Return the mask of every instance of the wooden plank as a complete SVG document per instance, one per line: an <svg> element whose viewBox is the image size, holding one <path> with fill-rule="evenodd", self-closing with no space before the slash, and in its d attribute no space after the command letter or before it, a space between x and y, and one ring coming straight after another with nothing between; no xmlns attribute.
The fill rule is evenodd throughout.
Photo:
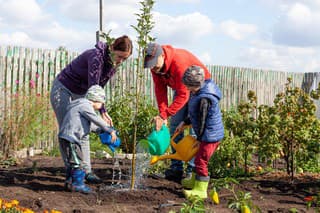
<svg viewBox="0 0 320 213"><path fill-rule="evenodd" d="M50 90L49 75L50 69L49 71L50 59L50 51L48 50L44 50L43 55L43 67L42 84L42 94L46 95L46 93Z"/></svg>
<svg viewBox="0 0 320 213"><path fill-rule="evenodd" d="M12 94L11 83L11 77L13 64L12 66L13 55L12 52L12 47L9 46L7 50L6 56L5 59L5 77L4 81L5 93L5 109L6 111L10 109L11 104L10 103L11 101L9 100ZM9 115L9 120L10 118L10 113Z"/></svg>
<svg viewBox="0 0 320 213"><path fill-rule="evenodd" d="M25 52L25 56L24 65L25 68L23 78L24 86L26 94L29 94L30 90L30 75L32 67L31 66L31 61L32 61L31 59L32 55L31 57L32 50L29 48L27 48Z"/></svg>
<svg viewBox="0 0 320 213"><path fill-rule="evenodd" d="M2 46L0 46L0 123L4 121L5 103L5 82L4 84L5 78L5 54L6 48Z"/></svg>
<svg viewBox="0 0 320 213"><path fill-rule="evenodd" d="M51 50L48 50L47 55L48 53L47 58L47 68L48 66L47 75L48 83L47 88L47 92L50 92L52 85L53 82L55 77L54 63L55 55L55 51Z"/></svg>
<svg viewBox="0 0 320 213"><path fill-rule="evenodd" d="M43 74L43 62L44 64L43 57L43 51L42 49L38 49L37 52L36 69L35 77L36 87L36 93L37 95L41 94L42 90Z"/></svg>

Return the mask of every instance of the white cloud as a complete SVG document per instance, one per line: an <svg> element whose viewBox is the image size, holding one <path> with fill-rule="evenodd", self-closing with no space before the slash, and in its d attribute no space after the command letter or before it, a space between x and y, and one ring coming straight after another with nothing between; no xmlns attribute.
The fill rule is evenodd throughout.
<svg viewBox="0 0 320 213"><path fill-rule="evenodd" d="M194 3L192 4L197 3L201 2L201 0L164 0L162 1L166 1L170 3Z"/></svg>
<svg viewBox="0 0 320 213"><path fill-rule="evenodd" d="M270 69L278 71L297 72L316 72L320 71L320 63L316 62L320 60L320 55L318 50L314 48L288 47L289 46L274 45L270 43L263 41L257 41L253 42L251 46L247 48L243 48L240 55L239 60L241 63L250 64L255 67L266 69Z"/></svg>
<svg viewBox="0 0 320 213"><path fill-rule="evenodd" d="M281 9L282 9L286 10L287 9L294 4L298 3L308 5L312 8L316 8L314 9L320 8L320 0L294 0L296 1L290 0L259 0L261 3L270 7Z"/></svg>
<svg viewBox="0 0 320 213"><path fill-rule="evenodd" d="M320 45L320 9L316 12L311 9L305 5L297 3L292 5L284 16L281 17L277 23L274 28L273 37L274 41L279 44L283 44L293 46L307 46Z"/></svg>
<svg viewBox="0 0 320 213"><path fill-rule="evenodd" d="M49 48L51 47L49 43L45 42L42 42L34 40L27 34L25 32L21 32L20 31L10 34L5 33L1 35L1 37L0 44L17 46L28 47L38 47L40 46L44 48Z"/></svg>
<svg viewBox="0 0 320 213"><path fill-rule="evenodd" d="M154 30L155 36L161 39L160 43L175 43L179 45L184 45L187 43L191 43L195 42L203 36L210 34L213 30L213 24L209 17L206 16L197 12L193 13L179 16L171 16L166 14L154 13L155 26Z"/></svg>
<svg viewBox="0 0 320 213"><path fill-rule="evenodd" d="M311 11L306 5L298 3L297 3L293 5L292 6L288 11L286 17L289 22L294 23L299 26L302 26L311 22L312 22L313 15Z"/></svg>
<svg viewBox="0 0 320 213"><path fill-rule="evenodd" d="M314 46L320 45L320 0L299 0L295 1L289 0L259 0L265 4L271 5L275 10L279 10L280 14L277 21L274 25L272 33L273 40L276 44L283 45L302 47Z"/></svg>
<svg viewBox="0 0 320 213"><path fill-rule="evenodd" d="M8 24L14 23L17 27L35 23L46 18L46 17L38 3L34 0L9 0L11 1L4 0L0 0L0 17Z"/></svg>
<svg viewBox="0 0 320 213"><path fill-rule="evenodd" d="M81 21L92 22L96 22L98 27L99 16L100 12L99 1L97 0L67 0L69 1L61 0L48 0L47 4L51 6L58 5L58 9L63 16L67 17L71 20L75 22ZM115 1L111 0L103 0L103 18L105 25L112 21L123 22L127 22L132 19L137 11L139 5L137 1L131 0L119 0ZM70 12L75 11L77 12Z"/></svg>
<svg viewBox="0 0 320 213"><path fill-rule="evenodd" d="M48 25L40 30L36 31L31 34L36 40L45 41L49 41L52 46L52 48L56 48L59 46L67 46L69 50L69 48L74 49L80 49L85 48L88 44L92 44L92 47L95 42L95 34L96 33L92 32L83 31L75 29L63 27L60 23L56 22L51 22L53 23L48 23Z"/></svg>
<svg viewBox="0 0 320 213"><path fill-rule="evenodd" d="M200 54L198 58L199 58L202 63L207 64L212 64L212 60L211 56L209 52L204 52Z"/></svg>
<svg viewBox="0 0 320 213"><path fill-rule="evenodd" d="M310 62L306 64L304 70L306 70L308 72L320 72L320 60L319 62L320 57L319 56L316 58L314 58L309 61Z"/></svg>
<svg viewBox="0 0 320 213"><path fill-rule="evenodd" d="M223 21L220 25L221 31L226 35L236 40L242 40L255 33L256 33L257 29L258 28L254 25L250 24L242 24L237 22L233 20L226 20L228 21Z"/></svg>

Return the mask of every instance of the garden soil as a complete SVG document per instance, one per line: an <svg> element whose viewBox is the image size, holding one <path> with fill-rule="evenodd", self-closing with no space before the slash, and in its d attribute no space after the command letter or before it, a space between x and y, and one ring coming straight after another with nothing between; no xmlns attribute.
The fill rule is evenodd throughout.
<svg viewBox="0 0 320 213"><path fill-rule="evenodd" d="M60 157L36 156L31 158L27 158L23 160L16 165L0 169L0 198L7 200L11 200L15 199L20 201L20 206L29 208L36 212L40 212L53 209L63 212L78 213L128 212L132 213L139 212L147 213L156 212L168 212L171 210L179 212L186 200L183 195L181 185L177 183L163 179L156 175L150 175L141 179L140 184L137 189L131 190L127 187L117 187L114 181L112 185L112 177L114 165L114 159L93 159L92 165L96 174L103 179L103 184L97 185L89 185L94 189L95 194L86 195L75 192L68 192L64 190L64 171L62 161ZM320 190L320 175L315 175L299 174L291 185L286 173L277 173L265 173L241 182L237 189L251 193L253 203L258 206L262 212L272 213L275 212L290 212L290 209L296 209L298 213L305 212L315 212L314 208L307 210L304 197ZM219 213L232 212L227 206L232 194L229 190L224 189L219 192L220 200L220 205L214 205L209 198L204 201L208 212L215 212ZM130 160L126 159L122 159L119 163L123 175L130 170ZM130 179L118 181L118 186L125 186L125 183L130 185Z"/></svg>

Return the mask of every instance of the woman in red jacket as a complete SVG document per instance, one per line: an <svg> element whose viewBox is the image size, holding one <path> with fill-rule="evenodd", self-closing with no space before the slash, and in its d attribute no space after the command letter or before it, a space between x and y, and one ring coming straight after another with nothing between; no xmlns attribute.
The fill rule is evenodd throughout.
<svg viewBox="0 0 320 213"><path fill-rule="evenodd" d="M189 92L182 82L182 78L186 69L192 65L196 65L204 69L205 73L205 79L210 79L211 75L205 65L195 56L187 50L175 48L169 45L160 45L156 43L149 43L145 51L144 68L150 68L154 82L155 92L159 113L154 119L157 131L159 130L163 124L167 124L167 119L171 116L170 125L170 134L173 135L177 126L183 121L187 114L187 103L189 99ZM165 178L169 180L180 182L183 175L183 165L182 161L176 160L171 160L171 167L165 171ZM172 103L168 105L168 87L174 90L174 94ZM193 163L189 162L185 176L190 177L193 167ZM175 138L175 143L181 140L184 134L182 134ZM173 152L176 151L172 148Z"/></svg>

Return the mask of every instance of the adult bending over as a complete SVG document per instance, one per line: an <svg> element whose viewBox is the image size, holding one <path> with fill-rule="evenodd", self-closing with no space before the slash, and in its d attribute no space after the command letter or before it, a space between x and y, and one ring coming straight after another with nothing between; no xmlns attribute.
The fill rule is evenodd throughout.
<svg viewBox="0 0 320 213"><path fill-rule="evenodd" d="M85 51L69 63L56 77L51 88L50 101L56 116L60 130L63 119L66 114L67 107L71 101L79 98L83 98L88 90L93 85L99 85L103 88L106 84L115 73L117 67L131 55L133 47L132 42L128 36L124 35L115 39L113 43L110 46L103 42L98 42L93 49L90 49ZM86 181L93 183L101 183L101 180L97 176L92 173L89 149L89 142L88 142L82 146L83 150L83 161L87 163L86 170ZM100 110L103 119L112 127L112 120L106 111L103 105ZM63 160L67 168L69 167L66 156L61 151ZM60 152L61 150L61 145L59 142Z"/></svg>

